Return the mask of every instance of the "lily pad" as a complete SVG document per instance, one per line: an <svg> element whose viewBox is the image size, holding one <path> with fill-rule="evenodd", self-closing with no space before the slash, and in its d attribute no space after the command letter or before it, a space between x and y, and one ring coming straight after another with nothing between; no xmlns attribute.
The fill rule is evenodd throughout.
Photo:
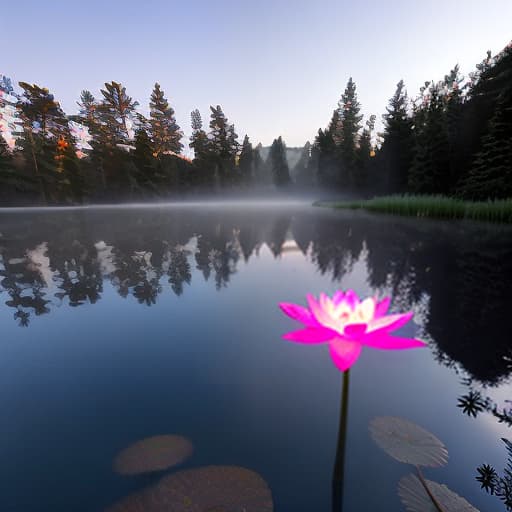
<svg viewBox="0 0 512 512"><path fill-rule="evenodd" d="M164 477L155 485L126 498L109 508L107 512L256 512L273 512L273 504L271 491L262 477L253 471L245 468L234 466L208 466L200 468L185 470Z"/></svg>
<svg viewBox="0 0 512 512"><path fill-rule="evenodd" d="M415 474L411 474L402 478L399 483L398 489L398 493L406 509L410 512L439 512L439 508L434 503L419 478ZM443 512L477 512L479 511L463 498L449 489L446 485L437 483L429 480L425 480L428 488Z"/></svg>
<svg viewBox="0 0 512 512"><path fill-rule="evenodd" d="M175 435L160 435L141 440L126 448L117 455L114 461L114 469L117 473L125 475L131 475L164 470L181 463L185 460L192 454L193 448L192 443L184 437Z"/></svg>
<svg viewBox="0 0 512 512"><path fill-rule="evenodd" d="M445 465L448 459L448 453L446 448L442 442L434 435L416 424L409 421L403 418L395 417L376 417L370 423L370 432L375 442L387 453L395 459L401 462L420 466L433 467L439 467Z"/></svg>

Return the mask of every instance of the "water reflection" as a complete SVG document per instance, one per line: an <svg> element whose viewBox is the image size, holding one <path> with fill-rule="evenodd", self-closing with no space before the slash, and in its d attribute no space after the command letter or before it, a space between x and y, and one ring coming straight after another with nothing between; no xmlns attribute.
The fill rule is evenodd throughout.
<svg viewBox="0 0 512 512"><path fill-rule="evenodd" d="M270 347L259 342L271 327L272 344L279 339L279 325L265 325L267 310L259 318L256 311L232 323L222 321L226 305L268 302L268 291L287 286L299 272L308 272L300 286L308 286L323 274L322 286L331 281L336 289L350 273L372 292L394 296L394 310L414 309L422 332L416 335L428 341L437 361L458 373L466 386L459 402L461 412L505 422L510 409L506 402L492 397L496 387L502 389L511 371L511 356L506 327L510 305L507 286L512 280L512 240L510 228L399 219L308 209L260 210L208 208L158 209L154 208L48 212L34 213L0 213L0 314L24 328L11 327L10 333L43 333L45 320L61 315L58 327L75 318L70 309L109 311L115 307L143 313L136 320L145 326L134 336L146 336L146 328L160 313L158 307L172 296L183 307L178 313L185 316L195 306L186 302L198 290L204 328L195 328L197 313L152 327L148 339L162 333L157 342L133 341L128 330L135 324L129 322L116 333L106 324L98 342L88 331L79 340L67 339L57 347L44 339L38 348L30 337L16 359L8 353L18 340L10 335L4 355L6 383L19 382L18 371L38 349L26 394L13 394L10 415L19 414L16 425L31 442L33 429L29 404L37 413L40 402L46 407L41 416L53 428L74 434L81 444L88 438L91 427L109 435L107 453L122 434L126 436L119 449L144 436L166 431L141 428L161 417L183 422L178 430L203 444L198 466L214 463L245 463L259 471L265 466L261 445L251 445L249 436L259 436L270 444L267 470L276 481L288 470L308 464L315 452L321 452L327 472L335 454L320 442L308 443L308 435L335 441L334 423L324 414L313 413L332 388L320 366L311 372L320 390L302 391L303 408L282 408L298 400L303 374L300 379L279 342L275 345L280 355L262 353ZM353 428L363 432L360 404L371 394L355 371ZM380 396L386 407L393 406L392 391L399 378L383 371L369 380L380 378L384 388ZM83 407L101 424L68 418L65 406L48 415L46 409L59 401L71 410ZM256 315L256 326L246 336L244 350L234 350L236 334ZM228 460L211 458L212 447L201 437L206 430L212 446L235 447ZM37 380L42 357L59 359L57 380L53 366ZM289 424L302 425L305 406L313 410L307 431L290 432ZM276 489L281 508L297 493L283 485ZM212 419L225 413L232 425L216 424L215 438L210 435ZM290 463L274 457L274 452L291 453L295 446L302 447ZM352 488L359 461L351 458L347 489ZM298 469L299 487L317 477ZM126 488L104 498L105 505L133 490ZM463 420L456 407L460 388L449 399L453 413ZM358 441L348 426L348 453ZM233 413L221 400L233 393ZM330 413L337 408L339 397L325 406ZM83 370L81 357L90 364L91 372ZM28 441L20 435L19 444L25 450ZM295 365L302 360L299 351L294 351ZM34 378L45 392L38 395ZM147 418L134 413L142 406ZM345 496L350 506L354 491ZM373 398L365 403L379 408ZM222 302L237 286L238 292ZM174 346L167 352L172 333ZM213 386L216 402L209 394ZM45 464L49 454L39 457ZM326 486L331 475L323 475Z"/></svg>
<svg viewBox="0 0 512 512"><path fill-rule="evenodd" d="M507 454L507 462L502 476L493 467L488 464L483 464L477 468L477 473L476 480L479 482L482 489L489 494L493 495L500 499L507 511L512 511L512 444L509 440L502 438L506 448Z"/></svg>
<svg viewBox="0 0 512 512"><path fill-rule="evenodd" d="M368 284L375 290L390 292L401 309L412 308L423 313L423 330L433 342L438 360L455 368L461 366L474 380L490 385L497 384L510 374L512 352L505 332L510 308L509 285L512 280L512 245L509 231L475 226L390 221L363 217L344 218L339 215L310 215L304 212L257 212L257 220L251 212L212 210L200 212L185 209L176 211L117 211L52 213L42 214L35 226L29 215L4 216L0 244L0 291L5 297L4 304L13 311L13 318L22 327L29 326L34 317L50 313L63 304L74 307L101 302L105 282L109 282L121 297L133 296L141 305L152 306L163 292L182 295L197 278L210 282L219 290L229 285L240 263L256 258L264 245L278 258L290 251L300 251L315 264L320 272L340 281L358 263L365 265Z"/></svg>

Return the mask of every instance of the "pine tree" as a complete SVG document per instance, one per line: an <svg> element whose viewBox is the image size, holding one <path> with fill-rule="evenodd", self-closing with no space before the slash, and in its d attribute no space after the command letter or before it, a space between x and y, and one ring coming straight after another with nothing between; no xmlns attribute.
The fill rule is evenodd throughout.
<svg viewBox="0 0 512 512"><path fill-rule="evenodd" d="M371 171L370 169L372 160L374 153L372 143L372 135L375 125L376 115L371 115L364 128L359 141L359 145L357 149L357 155L355 181L356 188L360 190L369 190L371 185L370 180Z"/></svg>
<svg viewBox="0 0 512 512"><path fill-rule="evenodd" d="M26 164L32 168L33 175L38 181L40 194L43 201L60 202L63 198L72 199L72 192L68 190L70 182L63 173L63 160L65 156L59 153L59 144L65 144L69 152L75 152L74 142L71 136L67 119L59 104L47 89L20 81L19 86L23 89L23 96L18 105L22 120L25 134L23 148Z"/></svg>
<svg viewBox="0 0 512 512"><path fill-rule="evenodd" d="M384 175L380 185L387 192L394 193L398 192L402 193L407 190L409 170L412 164L413 152L413 135L412 131L413 123L409 110L407 94L404 88L404 83L401 79L397 86L394 96L389 100L389 104L383 117L384 127L384 139L379 157L380 162L383 168Z"/></svg>
<svg viewBox="0 0 512 512"><path fill-rule="evenodd" d="M296 185L306 188L309 188L313 186L315 178L314 173L312 162L312 147L309 141L307 141L303 148L299 160L295 166L293 170Z"/></svg>
<svg viewBox="0 0 512 512"><path fill-rule="evenodd" d="M75 119L83 127L85 127L86 135L82 135L87 142L88 146L91 146L93 150L98 149L97 147L100 142L102 131L105 128L101 126L99 111L99 105L97 101L90 91L86 90L82 90L80 97L80 101L76 102L79 108L79 112ZM89 155L90 151L89 147L85 154Z"/></svg>
<svg viewBox="0 0 512 512"><path fill-rule="evenodd" d="M203 129L203 127L202 118L199 110L197 109L196 109L191 112L191 127L194 133L195 132Z"/></svg>
<svg viewBox="0 0 512 512"><path fill-rule="evenodd" d="M265 172L266 167L261 154L263 147L260 141L254 149L253 158L254 178L254 182L259 184L263 184L268 182L268 177Z"/></svg>
<svg viewBox="0 0 512 512"><path fill-rule="evenodd" d="M238 134L236 133L234 124L230 124L228 128L227 142L231 152L231 158L232 158L236 159L238 155L240 148L240 146L237 140L238 138Z"/></svg>
<svg viewBox="0 0 512 512"><path fill-rule="evenodd" d="M87 185L90 191L105 193L107 186L107 179L103 161L109 157L115 149L114 142L109 133L106 123L102 122L102 117L100 104L89 90L83 90L77 103L79 108L78 121L87 128L90 139L89 144L92 148L92 151L88 152L88 161L83 163L83 167L89 164L87 170Z"/></svg>
<svg viewBox="0 0 512 512"><path fill-rule="evenodd" d="M42 88L37 85L33 85L23 82L18 83L23 90L23 99L18 103L18 107L22 113L25 121L30 123L34 132L40 133L43 137L47 138L63 136L69 139L69 134L68 121L58 102L54 98L47 88Z"/></svg>
<svg viewBox="0 0 512 512"><path fill-rule="evenodd" d="M57 141L57 146L56 155L54 158L57 162L57 177L56 182L58 185L55 191L55 201L59 203L82 203L85 197L89 192L83 170L76 153L76 148L74 144L68 142L62 135Z"/></svg>
<svg viewBox="0 0 512 512"><path fill-rule="evenodd" d="M252 182L253 178L254 151L251 143L250 142L249 137L245 135L239 160L239 167L243 182L247 184Z"/></svg>
<svg viewBox="0 0 512 512"><path fill-rule="evenodd" d="M357 99L356 86L351 77L338 104L338 108L334 110L330 123L327 129L319 131L315 141L314 152L318 167L318 180L320 184L328 186L334 185L352 189L355 185L358 140L362 117L360 113L360 104Z"/></svg>
<svg viewBox="0 0 512 512"><path fill-rule="evenodd" d="M234 129L234 125L228 123L226 116L219 105L216 107L210 107L211 111L210 128L209 139L211 151L211 155L215 164L217 179L218 182L223 185L233 184L234 180L234 170L235 162L238 150L238 144L236 140L238 137Z"/></svg>
<svg viewBox="0 0 512 512"><path fill-rule="evenodd" d="M506 198L512 196L512 51L512 43L492 60L491 64L485 66L471 92L473 96L472 102L478 100L492 108L492 116L488 124L488 129L481 139L480 148L475 157L468 173L461 180L458 190L458 194L466 198L473 199Z"/></svg>
<svg viewBox="0 0 512 512"><path fill-rule="evenodd" d="M77 122L76 128L79 133L79 137L77 141L77 148L87 156L91 156L91 151L97 150L101 142L102 131L105 129L101 124L99 113L99 104L89 90L82 90L80 99L77 103L79 110L78 116L75 118ZM105 186L104 179L102 175L103 186ZM97 163L96 158L94 164Z"/></svg>
<svg viewBox="0 0 512 512"><path fill-rule="evenodd" d="M12 158L8 149L7 143L2 135L0 135L0 168L5 168Z"/></svg>
<svg viewBox="0 0 512 512"><path fill-rule="evenodd" d="M317 137L315 139L314 150L317 162L317 166L318 184L325 186L339 186L340 163L338 153L338 149L336 145L331 127L325 130L319 129Z"/></svg>
<svg viewBox="0 0 512 512"><path fill-rule="evenodd" d="M274 184L279 187L289 185L291 181L289 173L289 169L286 157L286 148L281 136L277 139L274 139L270 149L269 158L271 165L273 180Z"/></svg>
<svg viewBox="0 0 512 512"><path fill-rule="evenodd" d="M34 192L37 188L37 184L33 178L25 173L23 169L18 169L15 165L12 153L9 149L6 141L0 133L0 202L12 203L18 195L22 196Z"/></svg>
<svg viewBox="0 0 512 512"><path fill-rule="evenodd" d="M470 94L472 96L485 96L492 100L497 101L512 88L512 41L506 48L492 59L487 59L479 66L480 70L479 78L477 82L473 84Z"/></svg>
<svg viewBox="0 0 512 512"><path fill-rule="evenodd" d="M442 84L432 84L429 89L429 95L426 105L416 111L414 122L415 154L408 180L409 189L414 193L427 194L446 194L450 186L449 163L449 146L446 119L443 99L441 94Z"/></svg>
<svg viewBox="0 0 512 512"><path fill-rule="evenodd" d="M155 158L153 157L154 151L154 146L148 134L144 128L138 128L135 134L133 157L133 161L137 170L135 178L137 182L137 185L146 190L150 190L154 192L158 191L158 187L161 183L160 176L158 176Z"/></svg>
<svg viewBox="0 0 512 512"><path fill-rule="evenodd" d="M199 185L214 186L214 171L213 166L210 161L211 157L210 142L204 129L200 112L197 109L191 112L191 121L192 133L189 146L194 150L194 163L197 169L197 174L196 181Z"/></svg>
<svg viewBox="0 0 512 512"><path fill-rule="evenodd" d="M465 170L465 164L463 154L466 146L466 142L462 136L461 127L464 99L461 88L461 84L463 80L460 74L459 67L457 64L444 79L446 93L444 97L445 101L446 123L449 157L449 164L447 181L446 186L446 192L452 194L460 177Z"/></svg>
<svg viewBox="0 0 512 512"><path fill-rule="evenodd" d="M357 154L356 148L358 144L359 132L361 128L361 122L363 117L360 113L360 104L357 99L356 86L351 76L345 90L338 104L338 125L335 129L333 137L335 142L338 146L341 159L340 182L342 186L354 187L356 182L355 178Z"/></svg>
<svg viewBox="0 0 512 512"><path fill-rule="evenodd" d="M506 73L506 60L501 60L510 51L510 47L494 57L488 52L487 56L477 67L477 71L469 74L469 80L461 88L462 103L459 122L457 128L457 139L459 143L456 154L458 171L456 178L456 194L460 190L461 184L468 176L473 166L475 156L482 148L483 137L488 133L490 121L494 114L500 93L507 84L512 82L512 75Z"/></svg>
<svg viewBox="0 0 512 512"><path fill-rule="evenodd" d="M120 83L113 81L109 83L105 83L105 89L100 90L103 97L98 109L100 121L102 127L104 142L113 147L117 145L126 145L133 137L132 130L133 118L138 103L126 94L126 89Z"/></svg>
<svg viewBox="0 0 512 512"><path fill-rule="evenodd" d="M9 185L8 178L11 172L11 168L12 160L11 156L8 150L7 144L5 140L0 133L0 192L5 192L5 188Z"/></svg>
<svg viewBox="0 0 512 512"><path fill-rule="evenodd" d="M228 123L228 121L219 104L217 107L210 107L211 111L210 130L210 139L213 152L222 160L234 160L238 150L238 145L236 141L238 137L234 130L234 125Z"/></svg>
<svg viewBox="0 0 512 512"><path fill-rule="evenodd" d="M175 113L173 109L169 104L162 91L159 84L155 83L150 102L150 129L149 133L152 138L156 157L163 153L170 152L180 154L183 148L181 141L183 135L175 119Z"/></svg>
<svg viewBox="0 0 512 512"><path fill-rule="evenodd" d="M340 186L340 170L341 166L339 146L341 139L341 122L339 109L334 109L329 126L324 130L320 129L315 140L313 148L313 152L317 165L317 170L318 184L326 186Z"/></svg>
<svg viewBox="0 0 512 512"><path fill-rule="evenodd" d="M481 150L476 156L472 167L468 175L462 182L459 193L465 198L473 200L503 199L512 197L512 98L503 99L498 104L494 115L490 122L489 132L483 137Z"/></svg>
<svg viewBox="0 0 512 512"><path fill-rule="evenodd" d="M96 136L95 150L101 163L102 172L109 192L120 194L133 193L136 187L136 169L127 152L132 147L133 137L133 126L136 113L137 102L127 95L125 87L116 82L105 83L105 89L101 89L102 99L97 108L99 131Z"/></svg>
<svg viewBox="0 0 512 512"><path fill-rule="evenodd" d="M82 90L80 98L80 101L76 102L79 108L79 116L82 123L86 126L92 131L95 127L98 122L97 114L98 104L96 100L91 92L87 90Z"/></svg>
<svg viewBox="0 0 512 512"><path fill-rule="evenodd" d="M332 135L334 143L338 146L342 143L342 118L339 108L336 108L333 112L330 122L326 131L327 132Z"/></svg>
<svg viewBox="0 0 512 512"><path fill-rule="evenodd" d="M486 57L478 64L476 66L476 71L469 74L470 81L469 85L471 89L478 88L480 84L481 77L486 75L493 66L492 52L489 49L486 53ZM473 90L471 94L474 94Z"/></svg>
<svg viewBox="0 0 512 512"><path fill-rule="evenodd" d="M201 161L207 160L209 153L209 142L208 137L203 128L202 120L200 112L197 109L191 112L191 119L192 133L189 146L194 150L194 156L196 160Z"/></svg>

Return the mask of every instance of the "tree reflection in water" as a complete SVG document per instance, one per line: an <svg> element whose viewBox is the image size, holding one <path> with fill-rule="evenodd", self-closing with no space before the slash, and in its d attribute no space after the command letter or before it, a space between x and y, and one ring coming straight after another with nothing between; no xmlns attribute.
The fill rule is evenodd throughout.
<svg viewBox="0 0 512 512"><path fill-rule="evenodd" d="M27 327L34 316L47 314L62 304L76 307L86 304L100 304L106 282L110 283L121 297L132 296L140 303L151 307L168 288L179 297L200 276L220 290L229 285L241 261L250 262L265 245L277 259L291 242L324 274L339 282L358 262L365 266L367 284L376 292L392 294L396 307L421 312L423 335L430 340L437 360L464 375L471 394L461 397L462 409L473 416L486 409L503 421L510 421L509 408L498 406L485 397L485 388L501 384L510 375L512 355L505 329L509 314L509 284L512 280L512 239L509 227L421 221L305 210L278 210L180 209L162 209L94 210L41 213L36 224L28 212L4 216L0 243L0 293L5 297L4 304L13 310L13 317L20 326Z"/></svg>

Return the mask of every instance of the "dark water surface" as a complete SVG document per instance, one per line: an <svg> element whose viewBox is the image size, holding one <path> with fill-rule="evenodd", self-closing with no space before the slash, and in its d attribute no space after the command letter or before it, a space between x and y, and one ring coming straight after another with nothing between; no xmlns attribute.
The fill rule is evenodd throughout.
<svg viewBox="0 0 512 512"><path fill-rule="evenodd" d="M402 416L431 431L444 442L451 456L446 467L424 470L428 478L447 485L482 511L506 510L497 499L482 492L475 478L477 465L488 462L501 471L507 460L501 437L512 437L509 425L498 416L510 407L511 337L512 232L510 228L457 222L439 222L324 210L303 205L266 205L128 207L0 212L0 510L4 512L88 512L104 510L118 500L157 481L162 475L120 476L111 469L116 453L135 441L158 434L180 434L192 440L194 455L172 471L214 464L243 466L261 474L271 489L276 512L331 511L331 483L337 438L342 376L331 363L326 346L298 345L281 340L281 335L297 326L277 309L280 301L304 303L306 293L333 292L339 288L354 288L361 296L393 294L393 310L414 309L416 318L399 334L422 337L430 343L427 349L393 352L366 349L351 371L344 486L344 511L404 510L397 494L398 480L412 470L389 457L372 440L367 426L374 416ZM473 390L493 401L475 417L464 414L457 402Z"/></svg>

